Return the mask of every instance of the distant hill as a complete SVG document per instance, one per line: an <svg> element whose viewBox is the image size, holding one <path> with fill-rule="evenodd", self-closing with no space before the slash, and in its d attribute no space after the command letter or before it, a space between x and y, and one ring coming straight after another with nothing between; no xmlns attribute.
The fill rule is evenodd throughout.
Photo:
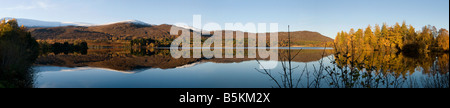
<svg viewBox="0 0 450 108"><path fill-rule="evenodd" d="M333 42L334 40L317 32L307 31L297 31L293 32L290 32L291 40L291 44L295 46L304 46L319 45L328 42ZM284 43L288 42L288 32L279 32L278 34L279 40L280 42L284 42Z"/></svg>
<svg viewBox="0 0 450 108"><path fill-rule="evenodd" d="M125 37L129 39L144 38L164 38L171 37L170 34L170 30L172 26L170 25L162 24L164 25L148 25L144 24L128 23L116 23L114 24L98 26L93 26L88 28L89 31L99 32L111 34L114 38L121 38Z"/></svg>
<svg viewBox="0 0 450 108"><path fill-rule="evenodd" d="M28 29L32 34L32 36L39 40L128 40L146 38L158 39L171 38L175 38L179 36L170 35L170 30L173 25L164 24L160 25L154 25L148 24L144 22L135 20L129 20L113 23L99 25L79 26L74 25L57 27L32 27ZM317 32L307 31L296 31L291 33L291 44L294 46L307 46L329 42L334 41L331 38L324 36ZM279 32L278 34L281 47L282 45L286 46L288 38L288 32ZM197 32L187 27L179 27L190 29L191 32ZM246 38L249 33L245 33ZM233 31L236 32L241 32L239 31ZM222 33L225 34L225 32Z"/></svg>

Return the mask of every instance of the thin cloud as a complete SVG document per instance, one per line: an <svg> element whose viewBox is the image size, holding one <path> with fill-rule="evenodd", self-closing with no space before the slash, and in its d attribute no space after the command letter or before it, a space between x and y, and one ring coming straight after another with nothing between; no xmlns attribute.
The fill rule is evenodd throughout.
<svg viewBox="0 0 450 108"><path fill-rule="evenodd" d="M29 4L24 5L24 4L19 5L12 7L4 8L7 10L24 10L39 9L47 9L51 7L51 6L48 2L47 0L45 1L33 1Z"/></svg>

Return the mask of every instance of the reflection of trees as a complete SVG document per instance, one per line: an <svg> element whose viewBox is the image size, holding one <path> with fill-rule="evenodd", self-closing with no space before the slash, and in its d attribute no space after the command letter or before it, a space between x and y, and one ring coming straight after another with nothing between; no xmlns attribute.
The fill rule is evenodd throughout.
<svg viewBox="0 0 450 108"><path fill-rule="evenodd" d="M331 87L342 88L375 88L384 87L389 88L412 87L441 87L435 85L448 85L448 53L431 53L412 58L406 57L402 54L396 54L374 51L362 51L356 54L348 53L336 53L334 62L335 66L327 68L328 75L331 79L329 83ZM425 77L419 79L414 76L410 76L417 71L421 71Z"/></svg>
<svg viewBox="0 0 450 108"><path fill-rule="evenodd" d="M41 50L40 51L41 55L45 55L51 53L53 53L57 55L61 53L67 54L72 53L80 53L86 56L88 48L87 43L88 42L82 41L84 42L76 42L72 44L67 43L69 42L59 43L57 42L53 44L50 44L46 42L40 42L39 45Z"/></svg>
<svg viewBox="0 0 450 108"><path fill-rule="evenodd" d="M299 87L304 88L319 88L323 87L330 88L448 88L449 80L449 64L448 53L430 53L412 58L399 53L389 53L378 51L359 51L355 50L356 53L335 52L333 56L335 58L328 58L332 60L332 65L325 66L322 60L318 60L318 64L313 64L312 68L308 68L306 62L305 67L290 67L290 63L293 59L292 57L284 56L280 61L282 65L282 70L268 70L264 69L258 71L266 75L280 88L295 88ZM281 51L281 55L286 55L286 52ZM322 57L326 57L326 53L323 53ZM293 57L300 57L300 55ZM294 52L292 55L296 55Z"/></svg>
<svg viewBox="0 0 450 108"><path fill-rule="evenodd" d="M412 74L418 69L422 67L424 74L432 73L437 71L433 71L433 66L437 66L441 69L436 69L442 74L448 73L448 53L438 53L426 54L416 58L412 58L406 57L402 54L397 54L387 53L375 51L365 51L358 54L351 55L351 54L347 55L343 54L335 54L335 61L338 66L342 67L346 65L350 65L358 70L379 73L392 73L401 75L405 76L408 74ZM354 55L356 57L350 57Z"/></svg>
<svg viewBox="0 0 450 108"><path fill-rule="evenodd" d="M170 56L170 50L166 49L162 49L148 48L149 49L145 48L139 48L135 49L133 48L131 49L130 50L130 54L140 56L145 56L160 55Z"/></svg>

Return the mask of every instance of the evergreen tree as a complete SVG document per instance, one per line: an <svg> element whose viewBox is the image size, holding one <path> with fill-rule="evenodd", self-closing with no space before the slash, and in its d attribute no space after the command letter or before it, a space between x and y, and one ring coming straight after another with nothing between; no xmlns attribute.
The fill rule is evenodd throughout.
<svg viewBox="0 0 450 108"><path fill-rule="evenodd" d="M403 41L407 39L406 38L408 34L409 30L408 32L408 26L407 26L405 21L404 21L401 26L401 34L403 38L404 36Z"/></svg>
<svg viewBox="0 0 450 108"><path fill-rule="evenodd" d="M384 49L387 50L388 48L388 46L389 48L391 44L389 40L390 36L389 37L390 33L387 27L386 23L384 23L381 29L381 38L380 36L381 40L380 40L382 44L383 45L379 45Z"/></svg>
<svg viewBox="0 0 450 108"><path fill-rule="evenodd" d="M380 26L377 24L375 26L375 32L374 32L376 39L377 44L375 45L375 49L381 50L379 49L381 49L381 44L379 43L383 42L380 40L382 39L381 30Z"/></svg>
<svg viewBox="0 0 450 108"><path fill-rule="evenodd" d="M417 35L415 29L411 24L409 27L409 28L406 38L405 43L410 44L418 41L416 39Z"/></svg>
<svg viewBox="0 0 450 108"><path fill-rule="evenodd" d="M422 32L421 32L419 37L418 35L418 43L420 46L424 46L424 47L423 51L427 52L431 49L430 45L431 47L432 42L431 42L433 37L432 34L431 29L430 31L430 26L425 26L424 28L423 26Z"/></svg>
<svg viewBox="0 0 450 108"><path fill-rule="evenodd" d="M449 51L449 35L448 30L444 29L440 29L439 32L439 33L436 40L437 40L438 45L439 49L446 51Z"/></svg>
<svg viewBox="0 0 450 108"><path fill-rule="evenodd" d="M391 31L392 35L392 39L391 40L393 44L393 47L399 50L401 50L403 46L403 42L402 27L398 24L400 23L396 23L394 26L392 33Z"/></svg>
<svg viewBox="0 0 450 108"><path fill-rule="evenodd" d="M353 44L356 46L364 46L365 42L363 41L363 37L364 33L362 29L359 29L355 32L354 37L355 35L354 40L355 43ZM359 50L365 48L363 47L359 48L356 48Z"/></svg>
<svg viewBox="0 0 450 108"><path fill-rule="evenodd" d="M370 24L365 30L364 36L365 46L366 50L374 50L376 47L376 43L377 45L376 39L373 32L372 32Z"/></svg>

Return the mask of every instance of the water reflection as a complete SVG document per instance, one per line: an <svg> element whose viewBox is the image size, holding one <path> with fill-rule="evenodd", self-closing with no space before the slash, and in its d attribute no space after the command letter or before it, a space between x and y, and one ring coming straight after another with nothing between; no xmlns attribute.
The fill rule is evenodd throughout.
<svg viewBox="0 0 450 108"><path fill-rule="evenodd" d="M169 49L89 49L86 55L74 53L64 54L49 54L38 58L36 64L41 65L37 67L41 75L38 79L36 87L110 87L181 88L226 88L230 87L235 88L268 88L272 87L281 88L423 88L448 88L448 53L431 53L417 57L409 57L402 54L393 54L382 52L360 52L356 55L341 53L337 53L332 50L314 49L302 50L296 49L289 51L280 48L279 63L277 68L270 70L272 76L275 80L265 74L261 74L255 71L255 68L259 68L258 63L254 58L213 58L209 59L203 58L187 58L175 59L171 57ZM292 73L284 74L284 66L288 66L289 60L285 58L289 56L297 55L290 60L291 62ZM52 66L56 66L67 67L68 69L47 70ZM266 59L256 58L259 60L268 60ZM274 81L277 80L278 84Z"/></svg>
<svg viewBox="0 0 450 108"><path fill-rule="evenodd" d="M365 51L352 55L350 54L338 53L334 55L335 59L333 67L328 67L327 74L331 78L330 87L343 88L377 88L381 87L386 88L416 88L420 87L433 88L448 88L449 81L448 60L448 53L430 53L419 56L411 57L405 56L402 54L398 54L374 51Z"/></svg>
<svg viewBox="0 0 450 108"><path fill-rule="evenodd" d="M308 67L306 62L302 68L300 65L291 65L290 57L286 57L280 61L282 64L282 69L276 73L263 69L258 71L262 73L272 80L275 85L274 87L283 88L449 88L449 64L448 53L430 53L419 56L410 57L399 53L391 53L376 51L361 51L356 54L335 52L332 56L326 57L330 61L319 60L317 64L312 64L312 67Z"/></svg>
<svg viewBox="0 0 450 108"><path fill-rule="evenodd" d="M159 49L155 48L149 49L89 49L87 54L83 55L83 54L72 53L68 54L57 54L51 53L44 56L40 56L37 60L36 64L41 65L57 66L70 67L80 67L84 66L95 67L99 67L112 69L119 70L131 70L147 68L151 68L170 69L203 62L226 63L239 63L244 61L248 61L255 60L255 58L249 58L246 56L243 58L214 58L208 59L203 57L201 58L184 58L176 59L171 56L169 49ZM299 62L307 62L316 61L322 58L322 51L315 49L310 50L305 50L300 53L302 55L292 61ZM329 56L331 53L327 53ZM329 52L332 50L327 50Z"/></svg>

